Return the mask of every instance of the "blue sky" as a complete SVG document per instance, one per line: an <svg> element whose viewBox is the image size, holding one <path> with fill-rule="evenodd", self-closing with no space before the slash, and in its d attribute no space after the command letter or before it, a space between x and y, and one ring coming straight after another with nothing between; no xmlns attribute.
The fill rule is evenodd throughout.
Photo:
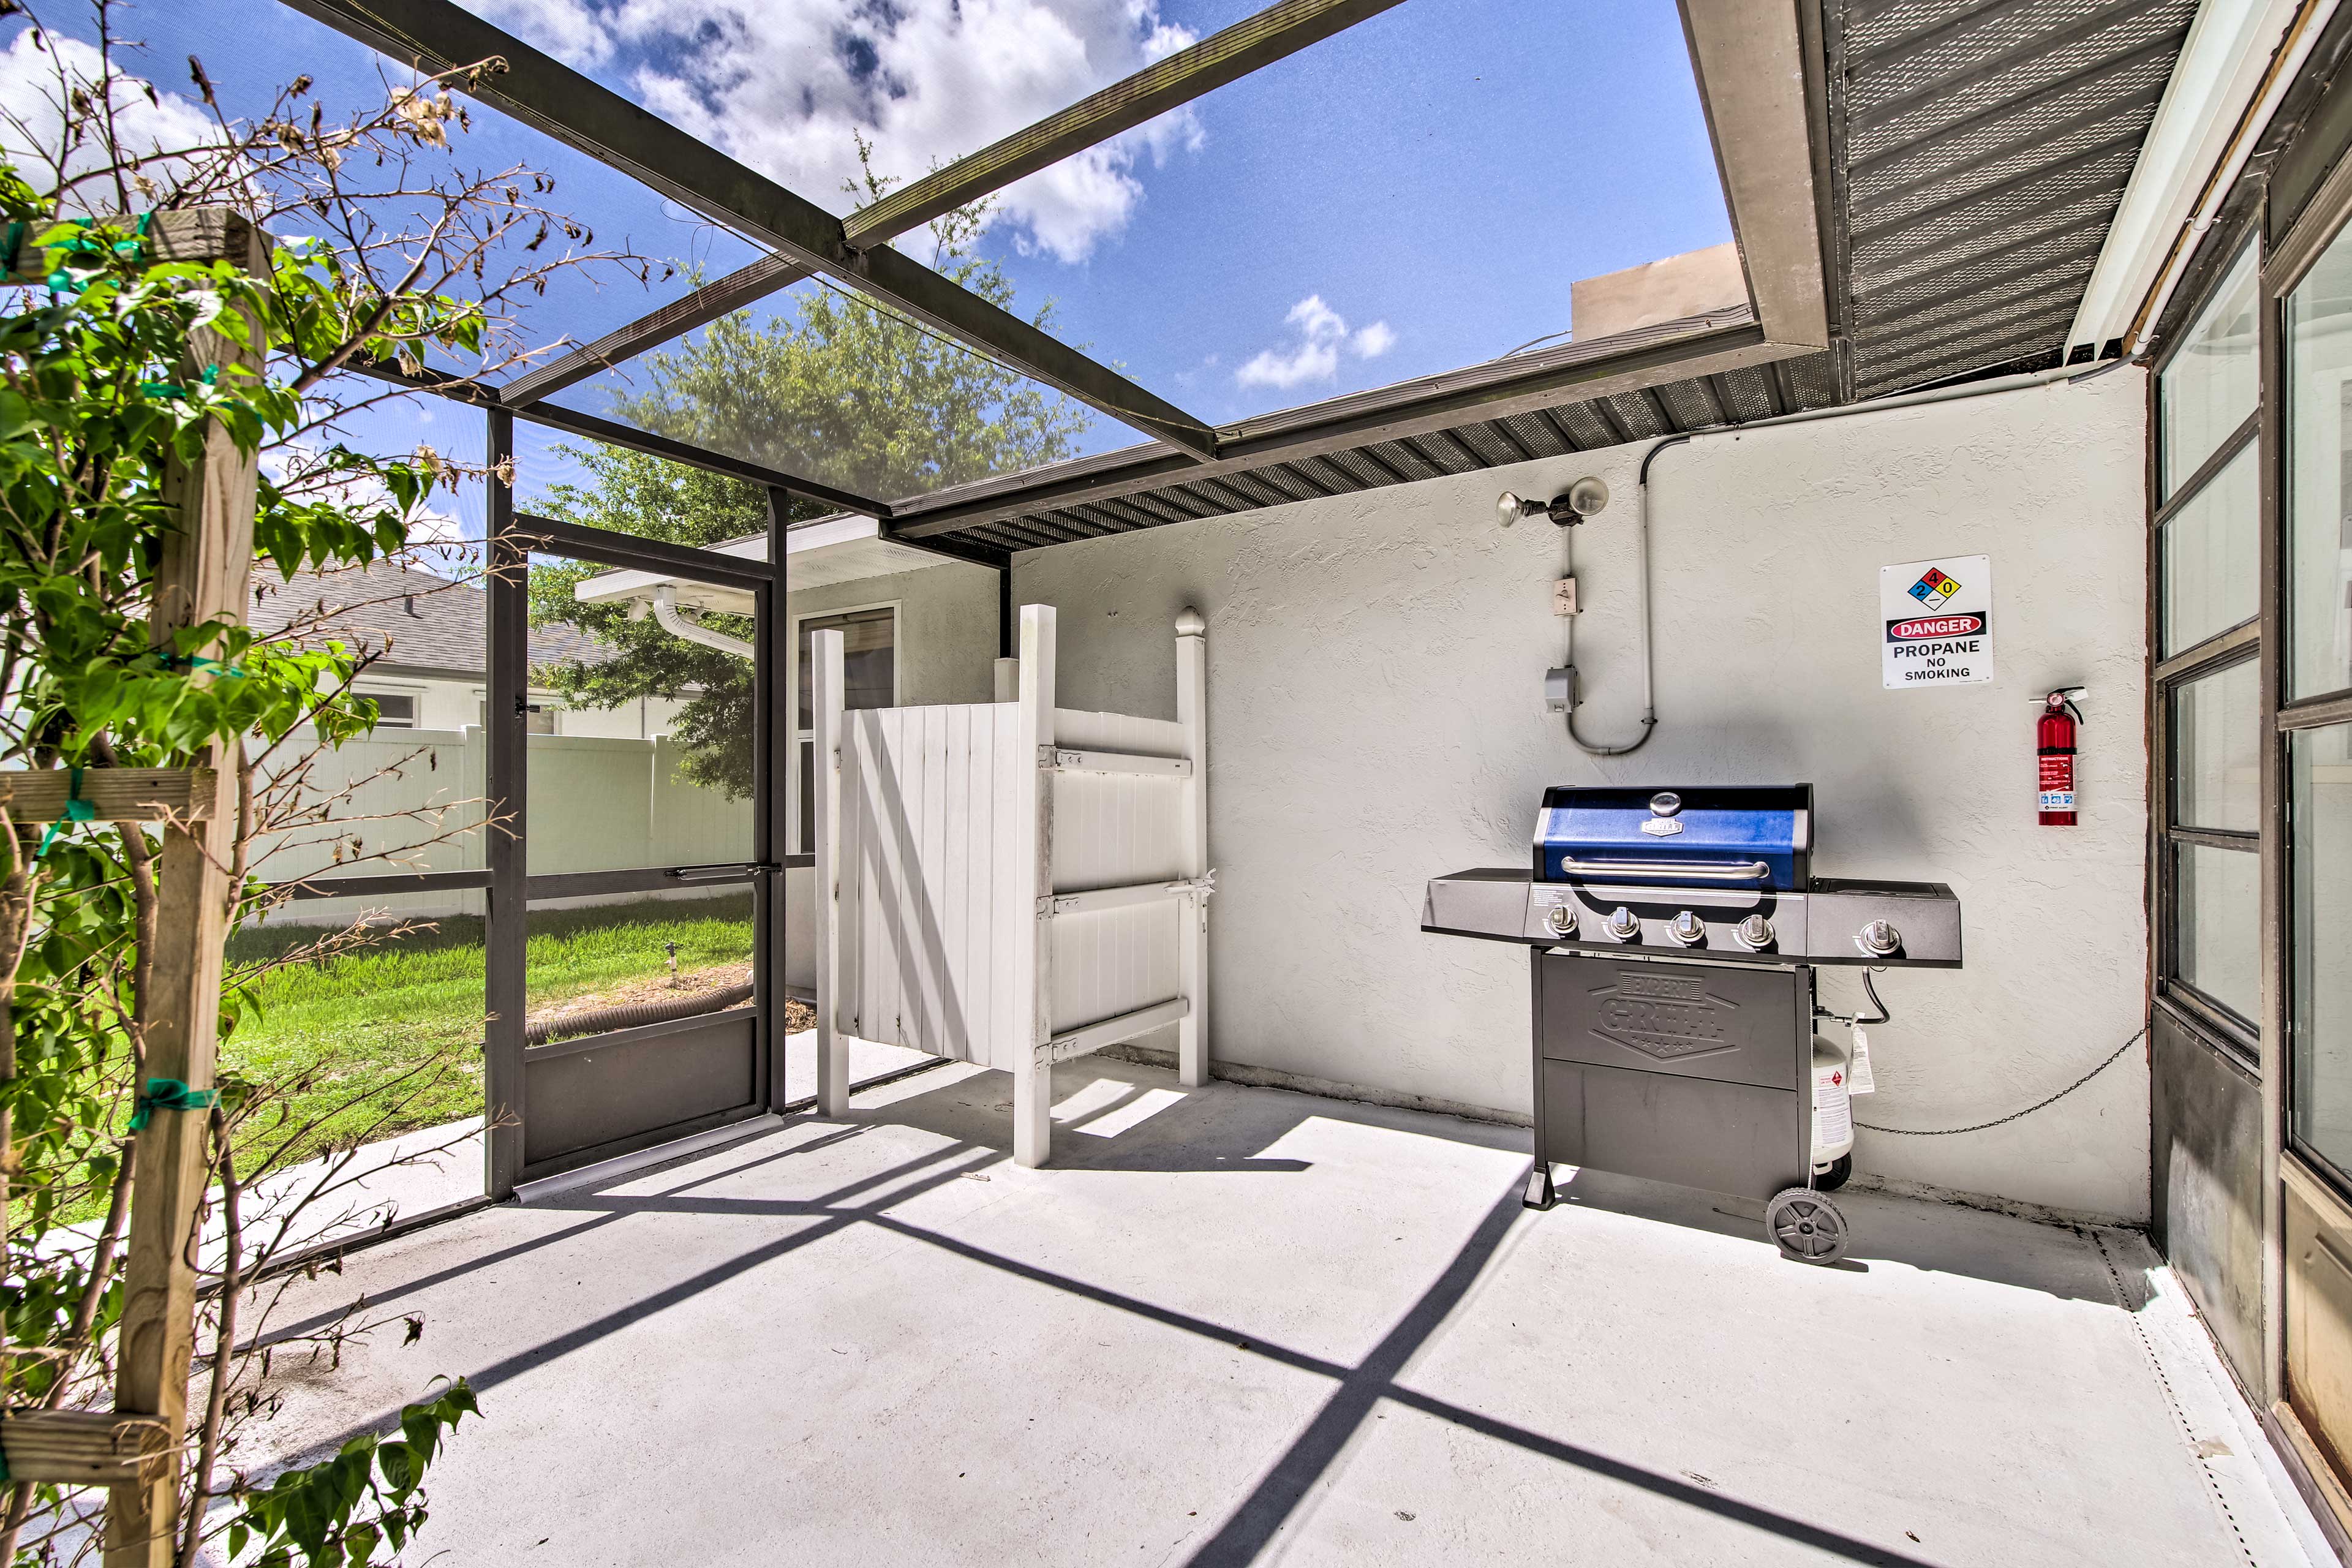
<svg viewBox="0 0 2352 1568"><path fill-rule="evenodd" d="M1730 234L1673 0L1406 0L1404 5L1013 189L983 247L1008 268L1025 307L1053 300L1057 334L1215 424L1481 361L1568 325L1571 280L1725 240ZM1241 0L901 0L886 32L858 0L467 0L504 26L836 211L853 130L875 142L882 167L908 174L975 148L1246 14ZM270 0L152 0L127 14L160 90L187 91L186 55L201 54L231 113L257 111L282 79L307 70L331 108L374 95L374 57ZM749 247L579 155L483 112L457 152L469 163L530 161L557 174L560 197L610 241L723 271L752 255ZM665 285L553 291L530 323L536 336L590 338L683 291L682 279ZM385 442L475 448L479 416L447 407L381 421ZM1103 419L1085 443L1099 450L1139 438ZM72 9L51 19L66 34L88 26ZM566 399L593 411L597 390L583 385ZM526 453L527 482L555 468Z"/></svg>

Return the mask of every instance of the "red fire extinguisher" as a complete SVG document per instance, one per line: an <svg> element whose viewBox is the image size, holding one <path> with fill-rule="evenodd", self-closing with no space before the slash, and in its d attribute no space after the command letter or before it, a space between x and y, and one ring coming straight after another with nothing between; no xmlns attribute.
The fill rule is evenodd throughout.
<svg viewBox="0 0 2352 1568"><path fill-rule="evenodd" d="M2087 693L2084 687L2054 689L2046 695L2037 723L2039 795L2039 822L2044 826L2077 826L2075 779L2076 727L2083 720L2074 700Z"/></svg>

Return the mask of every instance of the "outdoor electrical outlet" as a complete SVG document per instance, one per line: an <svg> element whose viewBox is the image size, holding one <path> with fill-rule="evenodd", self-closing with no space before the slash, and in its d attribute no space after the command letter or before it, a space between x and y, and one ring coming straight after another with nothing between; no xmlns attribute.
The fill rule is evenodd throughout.
<svg viewBox="0 0 2352 1568"><path fill-rule="evenodd" d="M1550 668L1546 673L1544 687L1547 710L1552 712L1572 712L1575 700L1575 670L1573 666Z"/></svg>
<svg viewBox="0 0 2352 1568"><path fill-rule="evenodd" d="M1556 616L1570 616L1579 613L1577 599L1577 581L1572 575L1558 579L1554 586L1553 609Z"/></svg>

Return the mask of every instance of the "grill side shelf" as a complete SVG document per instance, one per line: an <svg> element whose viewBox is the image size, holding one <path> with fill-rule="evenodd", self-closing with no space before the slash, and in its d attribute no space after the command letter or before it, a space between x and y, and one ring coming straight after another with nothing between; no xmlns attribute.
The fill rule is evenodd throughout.
<svg viewBox="0 0 2352 1568"><path fill-rule="evenodd" d="M1958 899L1946 884L1822 879L1815 881L1809 898L1811 907L1811 961L1816 963L1948 968L1962 967L1962 919ZM1866 951L1857 938L1873 922L1885 921L1901 938L1893 953L1878 954Z"/></svg>
<svg viewBox="0 0 2352 1568"><path fill-rule="evenodd" d="M1467 870L1428 881L1421 928L1427 932L1520 943L1547 940L1528 935L1529 873L1520 868L1488 868Z"/></svg>

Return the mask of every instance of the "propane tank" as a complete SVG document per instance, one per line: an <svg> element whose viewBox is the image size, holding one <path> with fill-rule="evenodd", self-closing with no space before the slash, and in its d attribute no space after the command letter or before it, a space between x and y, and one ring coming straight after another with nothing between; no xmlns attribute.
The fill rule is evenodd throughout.
<svg viewBox="0 0 2352 1568"><path fill-rule="evenodd" d="M1828 1171L1840 1158L1850 1153L1853 1142L1849 1081L1849 1053L1845 1047L1816 1034L1812 1043L1813 1105L1811 1162L1817 1174Z"/></svg>
<svg viewBox="0 0 2352 1568"><path fill-rule="evenodd" d="M2075 786L2076 728L2082 718L2073 700L2086 689L2079 687L2056 689L2047 694L2037 721L2037 750L2039 824L2045 826L2077 826Z"/></svg>

